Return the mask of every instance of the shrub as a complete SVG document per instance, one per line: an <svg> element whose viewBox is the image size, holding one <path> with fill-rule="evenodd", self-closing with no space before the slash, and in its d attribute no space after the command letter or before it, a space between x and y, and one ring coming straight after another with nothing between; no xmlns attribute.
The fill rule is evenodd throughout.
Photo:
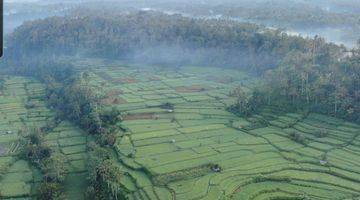
<svg viewBox="0 0 360 200"><path fill-rule="evenodd" d="M109 133L104 133L99 136L99 140L98 140L101 146L113 146L115 144L116 140L116 136L114 132L107 132Z"/></svg>
<svg viewBox="0 0 360 200"><path fill-rule="evenodd" d="M29 135L30 144L35 145L39 145L41 144L42 136L39 134L34 133Z"/></svg>
<svg viewBox="0 0 360 200"><path fill-rule="evenodd" d="M42 183L41 183L38 189L38 199L43 200L60 199L64 199L62 196L62 189L61 184L53 182L44 182Z"/></svg>
<svg viewBox="0 0 360 200"><path fill-rule="evenodd" d="M301 134L296 132L292 132L292 134L291 132L289 136L290 138L290 139L296 142L301 144L306 145L306 138Z"/></svg>
<svg viewBox="0 0 360 200"><path fill-rule="evenodd" d="M24 152L23 153L24 157L32 163L36 165L39 165L43 159L49 158L51 155L51 150L49 147L41 145L39 146L33 145L29 145L24 148Z"/></svg>
<svg viewBox="0 0 360 200"><path fill-rule="evenodd" d="M67 172L65 164L66 162L66 157L61 154L53 154L51 157L44 160L41 167L44 175L44 180L45 178L46 182L55 182L60 183L64 181L65 181L65 176Z"/></svg>
<svg viewBox="0 0 360 200"><path fill-rule="evenodd" d="M316 137L318 138L322 138L327 136L328 135L328 131L325 129L320 129L322 130L318 130L315 134Z"/></svg>
<svg viewBox="0 0 360 200"><path fill-rule="evenodd" d="M25 107L26 109L30 109L35 108L36 104L34 102L30 101L29 101L25 103Z"/></svg>
<svg viewBox="0 0 360 200"><path fill-rule="evenodd" d="M90 154L88 166L90 185L87 190L94 193L94 196L92 196L92 199L109 199L109 196L117 197L117 196L121 195L119 184L124 173L120 167L116 163L113 159L111 153L105 148L101 147L94 143L89 145Z"/></svg>
<svg viewBox="0 0 360 200"><path fill-rule="evenodd" d="M166 102L168 103L165 103L161 105L160 104L160 108L168 110L174 110L174 104L170 103Z"/></svg>
<svg viewBox="0 0 360 200"><path fill-rule="evenodd" d="M120 119L121 121L121 112L117 109L114 107L113 106L110 110L106 109L100 114L100 118L103 123L103 124L108 125L115 125Z"/></svg>
<svg viewBox="0 0 360 200"><path fill-rule="evenodd" d="M268 176L260 175L253 178L253 180L254 183L257 183L269 181L282 182L291 182L291 179L289 177L275 176Z"/></svg>

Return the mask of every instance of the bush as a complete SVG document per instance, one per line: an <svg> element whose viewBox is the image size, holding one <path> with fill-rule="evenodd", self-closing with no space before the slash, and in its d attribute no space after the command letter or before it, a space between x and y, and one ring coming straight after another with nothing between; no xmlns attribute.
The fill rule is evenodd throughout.
<svg viewBox="0 0 360 200"><path fill-rule="evenodd" d="M42 145L39 146L35 145L29 145L25 148L24 153L25 151L25 157L33 163L38 165L41 161L42 160L50 157L51 155L51 150L49 147Z"/></svg>
<svg viewBox="0 0 360 200"><path fill-rule="evenodd" d="M45 181L48 182L55 182L60 183L64 181L65 181L65 177L67 172L65 164L66 162L66 157L61 154L53 154L51 157L44 160L43 159L42 165L41 167L43 172Z"/></svg>
<svg viewBox="0 0 360 200"><path fill-rule="evenodd" d="M106 109L100 114L100 118L103 123L103 124L108 125L114 125L121 120L121 112L117 109L114 107L112 107L111 110L106 110Z"/></svg>
<svg viewBox="0 0 360 200"><path fill-rule="evenodd" d="M101 146L113 146L115 144L116 140L116 136L114 132L107 132L109 133L104 133L99 136L99 140L98 140Z"/></svg>
<svg viewBox="0 0 360 200"><path fill-rule="evenodd" d="M61 183L65 180L66 170L65 164L66 160L62 154L52 154L51 148L44 144L44 136L42 130L37 128L32 128L30 132L26 138L25 142L25 147L22 154L24 158L31 162L32 164L40 169L43 175L43 179L38 189L38 199L64 199L62 195L62 185Z"/></svg>
<svg viewBox="0 0 360 200"><path fill-rule="evenodd" d="M161 105L160 104L160 108L168 110L174 110L174 104L168 102L166 103L165 103Z"/></svg>
<svg viewBox="0 0 360 200"><path fill-rule="evenodd" d="M269 181L282 182L291 182L291 179L288 177L277 176L273 176L267 177L269 176L259 175L261 176L257 176L253 178L253 183L257 183Z"/></svg>
<svg viewBox="0 0 360 200"><path fill-rule="evenodd" d="M24 148L22 154L24 158L28 160L32 163L38 166L39 166L42 161L43 160L49 158L51 155L51 148L43 144L43 134L40 129L36 128L33 128L27 137L28 140L25 142L27 143Z"/></svg>
<svg viewBox="0 0 360 200"><path fill-rule="evenodd" d="M290 138L290 139L296 142L301 144L306 145L306 138L301 134L296 132L292 132L292 134L291 132L289 136Z"/></svg>
<svg viewBox="0 0 360 200"><path fill-rule="evenodd" d="M30 101L29 101L25 103L25 107L26 109L30 109L35 108L36 104L34 102Z"/></svg>
<svg viewBox="0 0 360 200"><path fill-rule="evenodd" d="M89 174L90 186L88 187L88 191L94 193L94 196L92 196L92 199L110 199L109 196L116 197L121 195L121 191L117 191L120 189L119 184L124 173L121 169L112 158L111 154L108 150L93 143L89 145L90 154L88 168Z"/></svg>
<svg viewBox="0 0 360 200"><path fill-rule="evenodd" d="M33 133L29 135L29 140L31 145L40 145L42 141L42 136L40 134L36 133Z"/></svg>
<svg viewBox="0 0 360 200"><path fill-rule="evenodd" d="M62 189L61 184L52 182L42 182L38 189L38 199L43 200L61 199L65 199L64 198L62 195Z"/></svg>
<svg viewBox="0 0 360 200"><path fill-rule="evenodd" d="M318 138L322 138L327 136L328 135L328 131L325 129L320 129L322 130L318 130L315 134L316 137Z"/></svg>

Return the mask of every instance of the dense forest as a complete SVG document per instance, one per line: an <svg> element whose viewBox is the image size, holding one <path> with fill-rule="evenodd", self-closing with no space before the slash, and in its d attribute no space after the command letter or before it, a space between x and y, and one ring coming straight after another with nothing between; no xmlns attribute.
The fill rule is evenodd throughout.
<svg viewBox="0 0 360 200"><path fill-rule="evenodd" d="M27 56L48 56L65 54L70 55L76 55L99 56L105 58L127 59L131 61L161 64L161 62L168 63L221 66L242 68L257 73L276 67L289 51L308 52L313 44L312 40L289 36L279 31L270 30L251 24L225 20L211 20L186 18L179 15L167 15L159 13L143 12L127 15L113 15L109 16L101 15L89 16L57 17L29 22L18 28L9 39L8 50L10 55L17 58ZM331 50L335 54L340 51L340 47L322 42L322 45Z"/></svg>
<svg viewBox="0 0 360 200"><path fill-rule="evenodd" d="M351 52L351 56L344 59L337 60L328 56L326 60L323 60L324 55L320 55L314 52L301 53L297 52L290 52L282 61L277 68L266 71L263 75L264 82L248 95L241 87L234 90L234 96L238 97L238 102L229 109L242 115L248 115L255 112L263 105L273 105L284 108L288 110L306 110L344 118L354 121L359 122L360 118L359 114L360 110L360 92L359 88L360 82L360 52L358 47ZM321 54L327 50L322 49L318 51Z"/></svg>
<svg viewBox="0 0 360 200"><path fill-rule="evenodd" d="M350 50L325 41L321 37L305 38L288 35L279 30L272 30L256 25L228 20L187 18L179 15L170 15L154 12L138 12L129 14L112 14L82 15L76 14L64 17L55 17L28 22L16 29L14 33L7 38L8 56L2 64L13 74L34 77L46 84L46 101L51 108L57 111L57 119L69 119L96 139L86 147L89 154L89 182L88 195L93 199L123 198L117 184L125 173L114 163L112 147L116 141L116 135L122 135L122 126L117 123L122 121L122 113L115 108L101 107L100 98L89 83L89 74L85 72L77 72L72 64L64 61L70 56L81 57L93 57L175 67L194 65L206 67L213 66L231 69L240 69L262 80L249 91L239 86L229 96L237 97L237 102L228 108L231 112L241 115L252 115L265 106L280 107L290 112L298 110L316 112L343 118L360 123L360 47ZM45 174L39 189L39 199L58 199L62 197L62 187L65 171L61 162L62 158L50 150L43 140L45 133L52 128L51 124L45 128L31 130L22 156ZM173 112L173 104L163 104L164 108L169 112ZM0 75L0 90L4 84L4 80ZM290 136L295 140L299 140L296 135ZM177 143L174 138L169 144Z"/></svg>
<svg viewBox="0 0 360 200"><path fill-rule="evenodd" d="M264 77L265 86L261 90L266 91L266 102L270 104L286 101L294 105L308 105L310 109L359 121L359 56L358 49L346 53L346 49L326 42L322 38L306 39L300 37L290 36L277 30L270 30L251 24L224 20L194 19L184 17L177 15L169 15L153 12L140 12L135 14L106 16L100 14L96 16L56 17L27 23L16 30L9 40L9 50L14 57L25 59L36 56L72 55L95 56L106 58L125 59L140 62L147 62L152 64L195 65L213 65L223 67L241 68Z"/></svg>
<svg viewBox="0 0 360 200"><path fill-rule="evenodd" d="M112 3L111 6L101 3L94 2L86 4L86 7L96 10L100 7L104 9L116 12L120 10L127 12L130 10L149 10L158 11L170 14L180 14L197 18L220 18L225 19L230 18L242 22L247 22L284 29L288 31L292 34L299 34L312 37L319 34L331 41L351 47L353 47L359 37L360 28L359 19L359 7L357 2L349 0L342 1L316 0L318 1L295 0L257 0L253 1L249 0L240 0L236 1L232 0L221 1L207 0L202 1L174 0L156 0L147 2L135 1L118 3Z"/></svg>
<svg viewBox="0 0 360 200"><path fill-rule="evenodd" d="M114 15L99 14L94 16L87 15L83 16L57 17L29 22L18 28L9 39L9 54L18 60L21 56L22 60L35 56L54 56L64 55L95 56L104 58L117 59L154 64L167 64L171 66L192 65L229 67L242 69L264 77L266 85L258 90L266 91L267 104L280 103L279 99L295 105L304 105L311 110L343 117L357 121L359 120L359 50L355 49L351 52L342 47L327 43L322 38L306 39L294 36L289 36L278 30L270 30L256 25L226 20L193 19L175 15L169 15L153 12L141 12L132 14Z"/></svg>

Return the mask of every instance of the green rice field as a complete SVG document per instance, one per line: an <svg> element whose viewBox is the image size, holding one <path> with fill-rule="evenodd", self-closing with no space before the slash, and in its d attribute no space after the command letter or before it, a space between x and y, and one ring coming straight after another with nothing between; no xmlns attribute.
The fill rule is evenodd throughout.
<svg viewBox="0 0 360 200"><path fill-rule="evenodd" d="M215 68L185 67L172 70L156 67L109 65L99 64L96 68L84 62L77 62L78 68L89 70L89 82L102 96L102 102L105 107L115 107L123 112L123 121L119 122L125 130L117 139L114 149L118 158L118 165L126 172L120 184L129 200L163 199L190 200L243 199L262 200L269 199L360 199L360 125L313 113L286 113L277 108L266 107L260 114L245 118L241 118L227 111L226 107L235 101L228 93L239 84L249 89L257 81L240 71ZM293 139L292 134L299 135L304 139L300 142Z"/></svg>
<svg viewBox="0 0 360 200"><path fill-rule="evenodd" d="M0 91L0 199L35 199L39 183L42 181L42 174L40 170L33 166L25 160L21 159L20 153L22 149L23 142L28 134L29 129L35 127L39 128L43 127L49 122L55 118L55 112L47 108L44 98L45 94L45 86L32 79L21 77L12 76L6 78L5 85L5 89ZM86 151L87 136L81 130L77 128L69 122L63 121L53 130L45 135L45 143L50 146L53 152L61 154L64 156L67 168L67 175L64 188L66 199L83 199L87 185L86 176L86 162L87 158Z"/></svg>
<svg viewBox="0 0 360 200"><path fill-rule="evenodd" d="M360 198L360 125L314 113L287 113L278 108L266 107L259 114L246 118L239 117L227 111L226 107L234 103L235 99L228 95L234 88L241 85L249 90L258 81L246 74L239 71L215 68L185 67L173 69L116 64L103 65L101 61L95 68L93 60L89 66L86 62L77 62L78 70L88 70L88 82L102 98L103 109L115 107L122 112L123 121L118 122L124 130L117 137L113 150L117 165L123 170L123 177L118 184L129 200L218 200L230 199L241 200L300 199L337 199L347 200ZM48 108L44 99L46 87L34 79L12 76L6 78L4 89L0 93L0 199L36 199L37 188L42 179L42 172L21 158L22 141L26 138L28 129L32 127L42 127L55 118L55 111ZM52 130L45 135L45 143L51 148L53 153L61 155L66 165L67 174L63 189L65 198L73 200L83 199L88 186L87 173L87 144L94 139L68 121L62 121ZM294 139L293 134L302 137L301 142Z"/></svg>

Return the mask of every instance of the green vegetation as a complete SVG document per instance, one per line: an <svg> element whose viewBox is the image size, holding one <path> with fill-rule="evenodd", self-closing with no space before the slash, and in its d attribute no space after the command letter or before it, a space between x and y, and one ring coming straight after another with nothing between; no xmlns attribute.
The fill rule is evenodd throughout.
<svg viewBox="0 0 360 200"><path fill-rule="evenodd" d="M88 135L67 122L44 122L37 127L49 127L41 129L29 129L31 134L23 136L22 141L27 141L28 150L51 149L51 155L32 157L28 158L38 170L39 177L37 186L28 185L29 196L39 195L45 199L61 196L71 199L93 198L98 199L118 198L141 199L167 199L171 198L184 199L250 199L283 198L300 199L305 196L313 199L330 198L350 198L359 196L358 184L359 170L356 163L358 147L359 125L313 113L289 113L274 107L267 106L257 109L257 114L240 117L228 112L227 108L238 101L238 97L232 93L241 82L242 90L249 91L257 81L246 74L234 69L183 67L177 70L154 67L124 66L118 63L108 63L108 67L93 66L94 61L90 60L73 61L75 70L87 70L87 74L81 74L72 82L62 81L66 88L76 83L78 87L90 88L89 93L96 97L97 113L101 125L105 130ZM37 105L26 108L27 98L22 104L24 109L37 109ZM79 121L73 120L90 133L90 129ZM12 191L3 189L7 194L23 196ZM124 79L131 79L132 82L117 84ZM83 95L74 92L70 92L63 96L70 95ZM30 92L39 98L40 93ZM113 139L107 140L110 131ZM73 101L77 104L81 105L83 101ZM78 119L83 119L85 115L81 114ZM46 93L43 87L40 94ZM58 111L60 117L65 115ZM18 184L22 189L26 186ZM11 186L5 182L4 186Z"/></svg>
<svg viewBox="0 0 360 200"><path fill-rule="evenodd" d="M249 114L257 107L261 105L284 105L290 108L299 108L334 116L353 121L359 121L359 75L359 49L348 50L343 47L332 44L317 36L313 39L291 36L285 34L278 30L270 30L253 24L241 23L235 21L223 20L194 19L173 15L169 15L153 12L142 12L133 14L105 15L99 14L71 17L56 17L29 23L19 28L11 37L9 43L9 52L15 59L9 58L9 64L15 63L15 67L26 65L30 67L28 59L55 54L64 55L71 55L76 53L105 58L114 58L166 66L197 65L239 68L265 77L264 86L260 87L251 95L247 97L238 92L237 95L243 95L243 100L238 102L232 109ZM66 114L76 121L79 116L86 115L89 119L82 120L81 125L93 132L99 132L100 124L97 108L87 108L86 104L79 105L78 99L86 101L96 101L96 99L82 83L77 83L67 88L66 94L80 91L81 97L72 99L64 99L65 102L72 102ZM212 98L201 96L185 96L184 100L203 100ZM62 38L57 37L59 33L65 27L68 33ZM117 83L127 83L136 81L124 78ZM106 38L106 44L97 42L96 38ZM162 58L157 59L157 54L165 54L168 59ZM130 97L125 100L135 103L139 100ZM23 36L28 34L32 35L30 39L23 41ZM20 64L15 62L19 56L23 58ZM153 100L157 96L148 96L147 100ZM195 87L191 90L207 89ZM47 30L50 23L54 28ZM224 29L229 35L219 31ZM49 41L41 41L45 37ZM89 120L93 123L85 125ZM172 59L174 53L177 58ZM121 101L119 98L113 101Z"/></svg>
<svg viewBox="0 0 360 200"><path fill-rule="evenodd" d="M113 58L154 64L179 66L184 65L215 66L239 68L259 74L263 73L265 70L274 68L289 54L293 52L307 53L313 45L313 40L287 35L278 30L273 30L252 24L226 20L193 19L174 15L168 15L150 12L113 15L102 15L97 12L89 12L88 14L63 17L54 17L27 23L17 29L9 39L8 46L9 58L17 61L20 56L25 63L29 62L24 58L33 59L37 57L41 60L52 55L73 55L77 53L92 57ZM336 53L342 51L341 47L321 41L321 45ZM66 34L62 37L57 36L66 28ZM165 58L161 57L157 58L158 54L165 54ZM98 42L99 37L105 43ZM226 29L226 33L220 31ZM51 23L52 29L48 28Z"/></svg>
<svg viewBox="0 0 360 200"><path fill-rule="evenodd" d="M81 175L87 172L86 165L87 158L85 150L87 142L81 130L68 122L58 119L54 111L48 109L44 100L45 94L45 86L39 82L33 79L15 76L10 76L4 79L5 89L1 90L0 101L1 99L1 108L0 115L1 121L0 136L1 162L0 167L1 171L0 180L0 195L1 199L23 198L54 199L62 197L72 199L83 199L87 183L86 179L80 179L79 182L85 182L85 188L76 187L72 189L78 198L70 198L73 197L67 186L69 177ZM83 145L83 152L65 150L76 147L76 145ZM32 107L27 106L28 102L34 102ZM59 144L62 148L56 148Z"/></svg>
<svg viewBox="0 0 360 200"><path fill-rule="evenodd" d="M334 116L357 122L360 122L360 100L359 96L360 74L360 42L358 48L352 51L352 56L341 60L340 61L323 55L326 51L323 47L314 41L315 51L319 53L297 53L288 55L286 59L276 69L268 71L264 79L265 81L248 95L234 91L237 94L238 102L230 108L234 113L244 114L244 109L269 105L286 108L288 110L307 110Z"/></svg>
<svg viewBox="0 0 360 200"><path fill-rule="evenodd" d="M108 183L102 181L92 185L88 191L102 191L103 185L111 185L111 195L133 199L168 199L172 197L178 199L220 199L224 198L237 199L271 199L286 198L295 199L350 198L359 196L358 183L358 166L347 158L357 159L357 142L359 126L342 120L312 113L291 113L269 106L257 110L258 115L251 115L241 118L227 111L227 107L238 100L232 93L241 81L245 91L249 91L254 79L246 79L247 75L236 70L227 70L215 68L185 67L176 70L153 67L125 66L117 63L109 63L107 67L92 66L92 60L75 63L75 67L88 70L89 86L96 88L104 109L110 110L115 108L122 112L121 133L116 136L116 142L112 148L106 150L95 146L93 151L101 161L94 161L95 174L112 175ZM133 79L130 83L117 84L121 79ZM228 79L232 77L233 82L225 84L221 80ZM199 96L203 98L185 98Z"/></svg>
<svg viewBox="0 0 360 200"><path fill-rule="evenodd" d="M352 57L343 57L342 47L326 43L320 38L308 39L288 36L278 31L267 30L254 25L221 20L190 19L174 15L170 16L156 13L140 13L122 16L100 16L60 17L30 22L21 27L10 37L9 50L14 58L7 59L4 63L11 67L9 77L3 78L0 100L0 197L5 199L20 198L61 199L128 199L132 200L165 199L347 199L360 198L360 147L359 104L358 49L354 49ZM126 58L148 49L156 44L166 51L175 47L215 61L167 62L154 65L124 64L119 61L93 58L62 57L75 53L110 58ZM56 53L62 55L52 59L41 58ZM67 30L64 37L57 37L62 30ZM190 65L195 63L207 66L201 67ZM207 49L212 49L214 54L208 54ZM223 67L208 67L216 64Z"/></svg>
<svg viewBox="0 0 360 200"><path fill-rule="evenodd" d="M37 125L41 126L46 123L47 119L51 119L53 117L53 113L47 112L44 101L38 98L37 95L43 93L42 85L38 84L35 80L18 77L5 78L4 76L3 83L4 87L1 89L0 96L0 116L1 120L0 131L0 145L1 153L0 157L1 161L0 190L0 198L10 198L29 197L34 196L38 184L41 180L41 173L22 158L21 154L22 150L26 145L24 142L29 134L28 128L25 127L37 124ZM26 109L25 102L28 98L36 102L36 107Z"/></svg>
<svg viewBox="0 0 360 200"><path fill-rule="evenodd" d="M61 183L64 181L66 172L64 165L64 158L52 155L52 149L48 146L44 144L44 134L38 129L34 128L29 134L26 139L28 143L25 146L23 152L23 157L31 162L35 166L39 168L44 176L41 184L39 187L39 199L59 199L61 196Z"/></svg>

